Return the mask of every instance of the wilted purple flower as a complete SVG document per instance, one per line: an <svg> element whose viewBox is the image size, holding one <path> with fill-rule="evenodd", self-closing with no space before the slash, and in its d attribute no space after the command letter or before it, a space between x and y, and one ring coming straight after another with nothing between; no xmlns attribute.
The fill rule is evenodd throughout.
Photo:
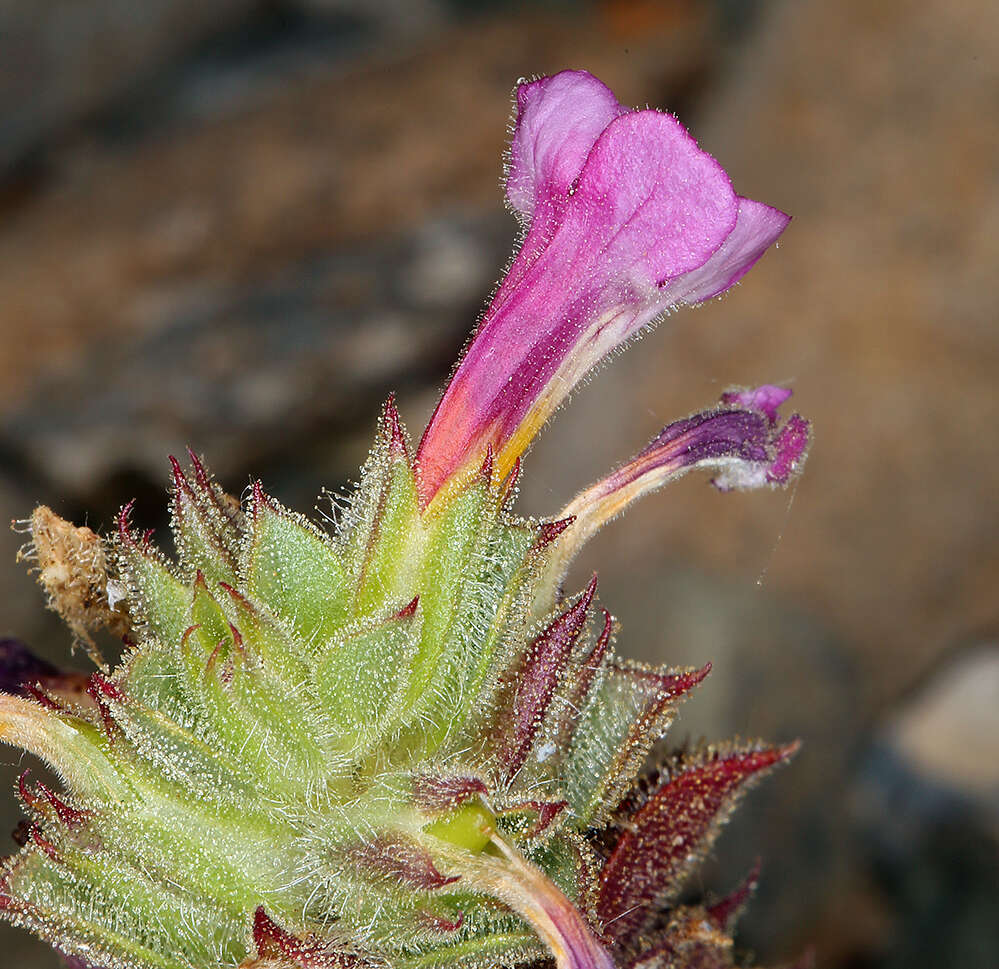
<svg viewBox="0 0 999 969"><path fill-rule="evenodd" d="M421 496L426 504L451 477L480 464L491 447L499 476L507 474L541 427L580 379L611 351L675 306L696 304L725 291L743 276L788 224L789 216L768 206L736 195L723 168L701 149L675 117L653 110L631 111L618 104L611 90L586 72L565 72L518 86L517 120L509 157L507 200L523 221L526 234L520 250L486 312L420 443Z"/></svg>
<svg viewBox="0 0 999 969"><path fill-rule="evenodd" d="M561 511L560 520L570 520L560 537L552 568L562 569L594 532L638 498L695 469L716 471L712 483L722 491L751 489L769 485L784 486L802 464L810 439L810 424L798 414L792 414L782 425L778 420L778 407L792 395L790 390L766 384L758 388L725 392L720 407L668 424L643 450L603 479L581 492Z"/></svg>

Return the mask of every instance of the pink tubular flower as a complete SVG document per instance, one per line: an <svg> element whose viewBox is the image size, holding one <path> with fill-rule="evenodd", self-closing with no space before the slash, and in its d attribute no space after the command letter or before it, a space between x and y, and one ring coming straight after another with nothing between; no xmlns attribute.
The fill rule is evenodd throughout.
<svg viewBox="0 0 999 969"><path fill-rule="evenodd" d="M542 426L581 378L611 351L675 306L696 304L721 293L741 278L785 228L790 218L776 209L736 195L724 170L698 146L676 118L653 110L631 111L619 105L608 87L586 72L565 72L520 85L507 180L507 199L524 223L526 234L520 250L486 312L424 434L418 454L424 505L450 480L481 464L491 448L498 476L507 474Z"/></svg>

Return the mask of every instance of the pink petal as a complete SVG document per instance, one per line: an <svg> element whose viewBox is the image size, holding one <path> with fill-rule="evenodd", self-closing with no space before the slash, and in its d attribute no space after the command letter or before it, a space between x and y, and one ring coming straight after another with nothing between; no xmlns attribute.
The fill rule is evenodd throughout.
<svg viewBox="0 0 999 969"><path fill-rule="evenodd" d="M532 220L539 199L567 195L597 138L612 120L627 109L619 105L612 91L596 78L584 71L565 71L555 75L520 84L517 90L517 121L510 149L506 188L508 202L525 219Z"/></svg>
<svg viewBox="0 0 999 969"><path fill-rule="evenodd" d="M790 389L772 385L763 385L756 388L744 388L729 390L722 394L721 402L733 407L759 411L765 414L771 423L776 423L779 407L791 397L793 393Z"/></svg>
<svg viewBox="0 0 999 969"><path fill-rule="evenodd" d="M775 441L776 456L768 471L768 481L775 484L784 485L800 468L808 449L810 438L810 423L798 414L794 414L780 431Z"/></svg>
<svg viewBox="0 0 999 969"><path fill-rule="evenodd" d="M740 280L779 236L790 222L790 217L780 210L740 196L736 226L723 243L703 265L672 281L666 290L671 303L695 304L720 294Z"/></svg>
<svg viewBox="0 0 999 969"><path fill-rule="evenodd" d="M738 203L727 174L711 156L701 150L693 138L674 116L651 110L631 112L613 121L597 141L581 173L572 208L583 242L599 245L600 266L613 273L623 271L627 280L655 286L702 266L736 227ZM636 271L645 278L632 279Z"/></svg>

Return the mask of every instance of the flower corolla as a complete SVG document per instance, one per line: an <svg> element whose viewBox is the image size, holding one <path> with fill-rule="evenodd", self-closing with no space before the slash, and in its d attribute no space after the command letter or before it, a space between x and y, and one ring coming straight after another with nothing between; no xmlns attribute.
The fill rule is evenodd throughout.
<svg viewBox="0 0 999 969"><path fill-rule="evenodd" d="M630 110L621 106L606 86L587 72L569 71L518 85L517 116L509 157L505 196L525 227L522 245L487 309L424 434L419 449L421 499L426 504L452 479L459 480L493 451L498 475L506 474L574 386L609 353L675 306L697 304L721 293L738 281L782 232L790 218L775 208L737 195L722 167L700 147L674 116L654 110Z"/></svg>

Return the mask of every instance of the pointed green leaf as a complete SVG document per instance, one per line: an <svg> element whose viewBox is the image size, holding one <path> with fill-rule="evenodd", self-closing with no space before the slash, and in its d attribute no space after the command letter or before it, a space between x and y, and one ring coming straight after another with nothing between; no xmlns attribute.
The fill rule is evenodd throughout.
<svg viewBox="0 0 999 969"><path fill-rule="evenodd" d="M346 573L335 544L305 518L290 512L265 495L257 482L254 487L251 520L251 538L243 554L246 591L288 624L305 645L321 645L329 641L346 619L349 599Z"/></svg>

